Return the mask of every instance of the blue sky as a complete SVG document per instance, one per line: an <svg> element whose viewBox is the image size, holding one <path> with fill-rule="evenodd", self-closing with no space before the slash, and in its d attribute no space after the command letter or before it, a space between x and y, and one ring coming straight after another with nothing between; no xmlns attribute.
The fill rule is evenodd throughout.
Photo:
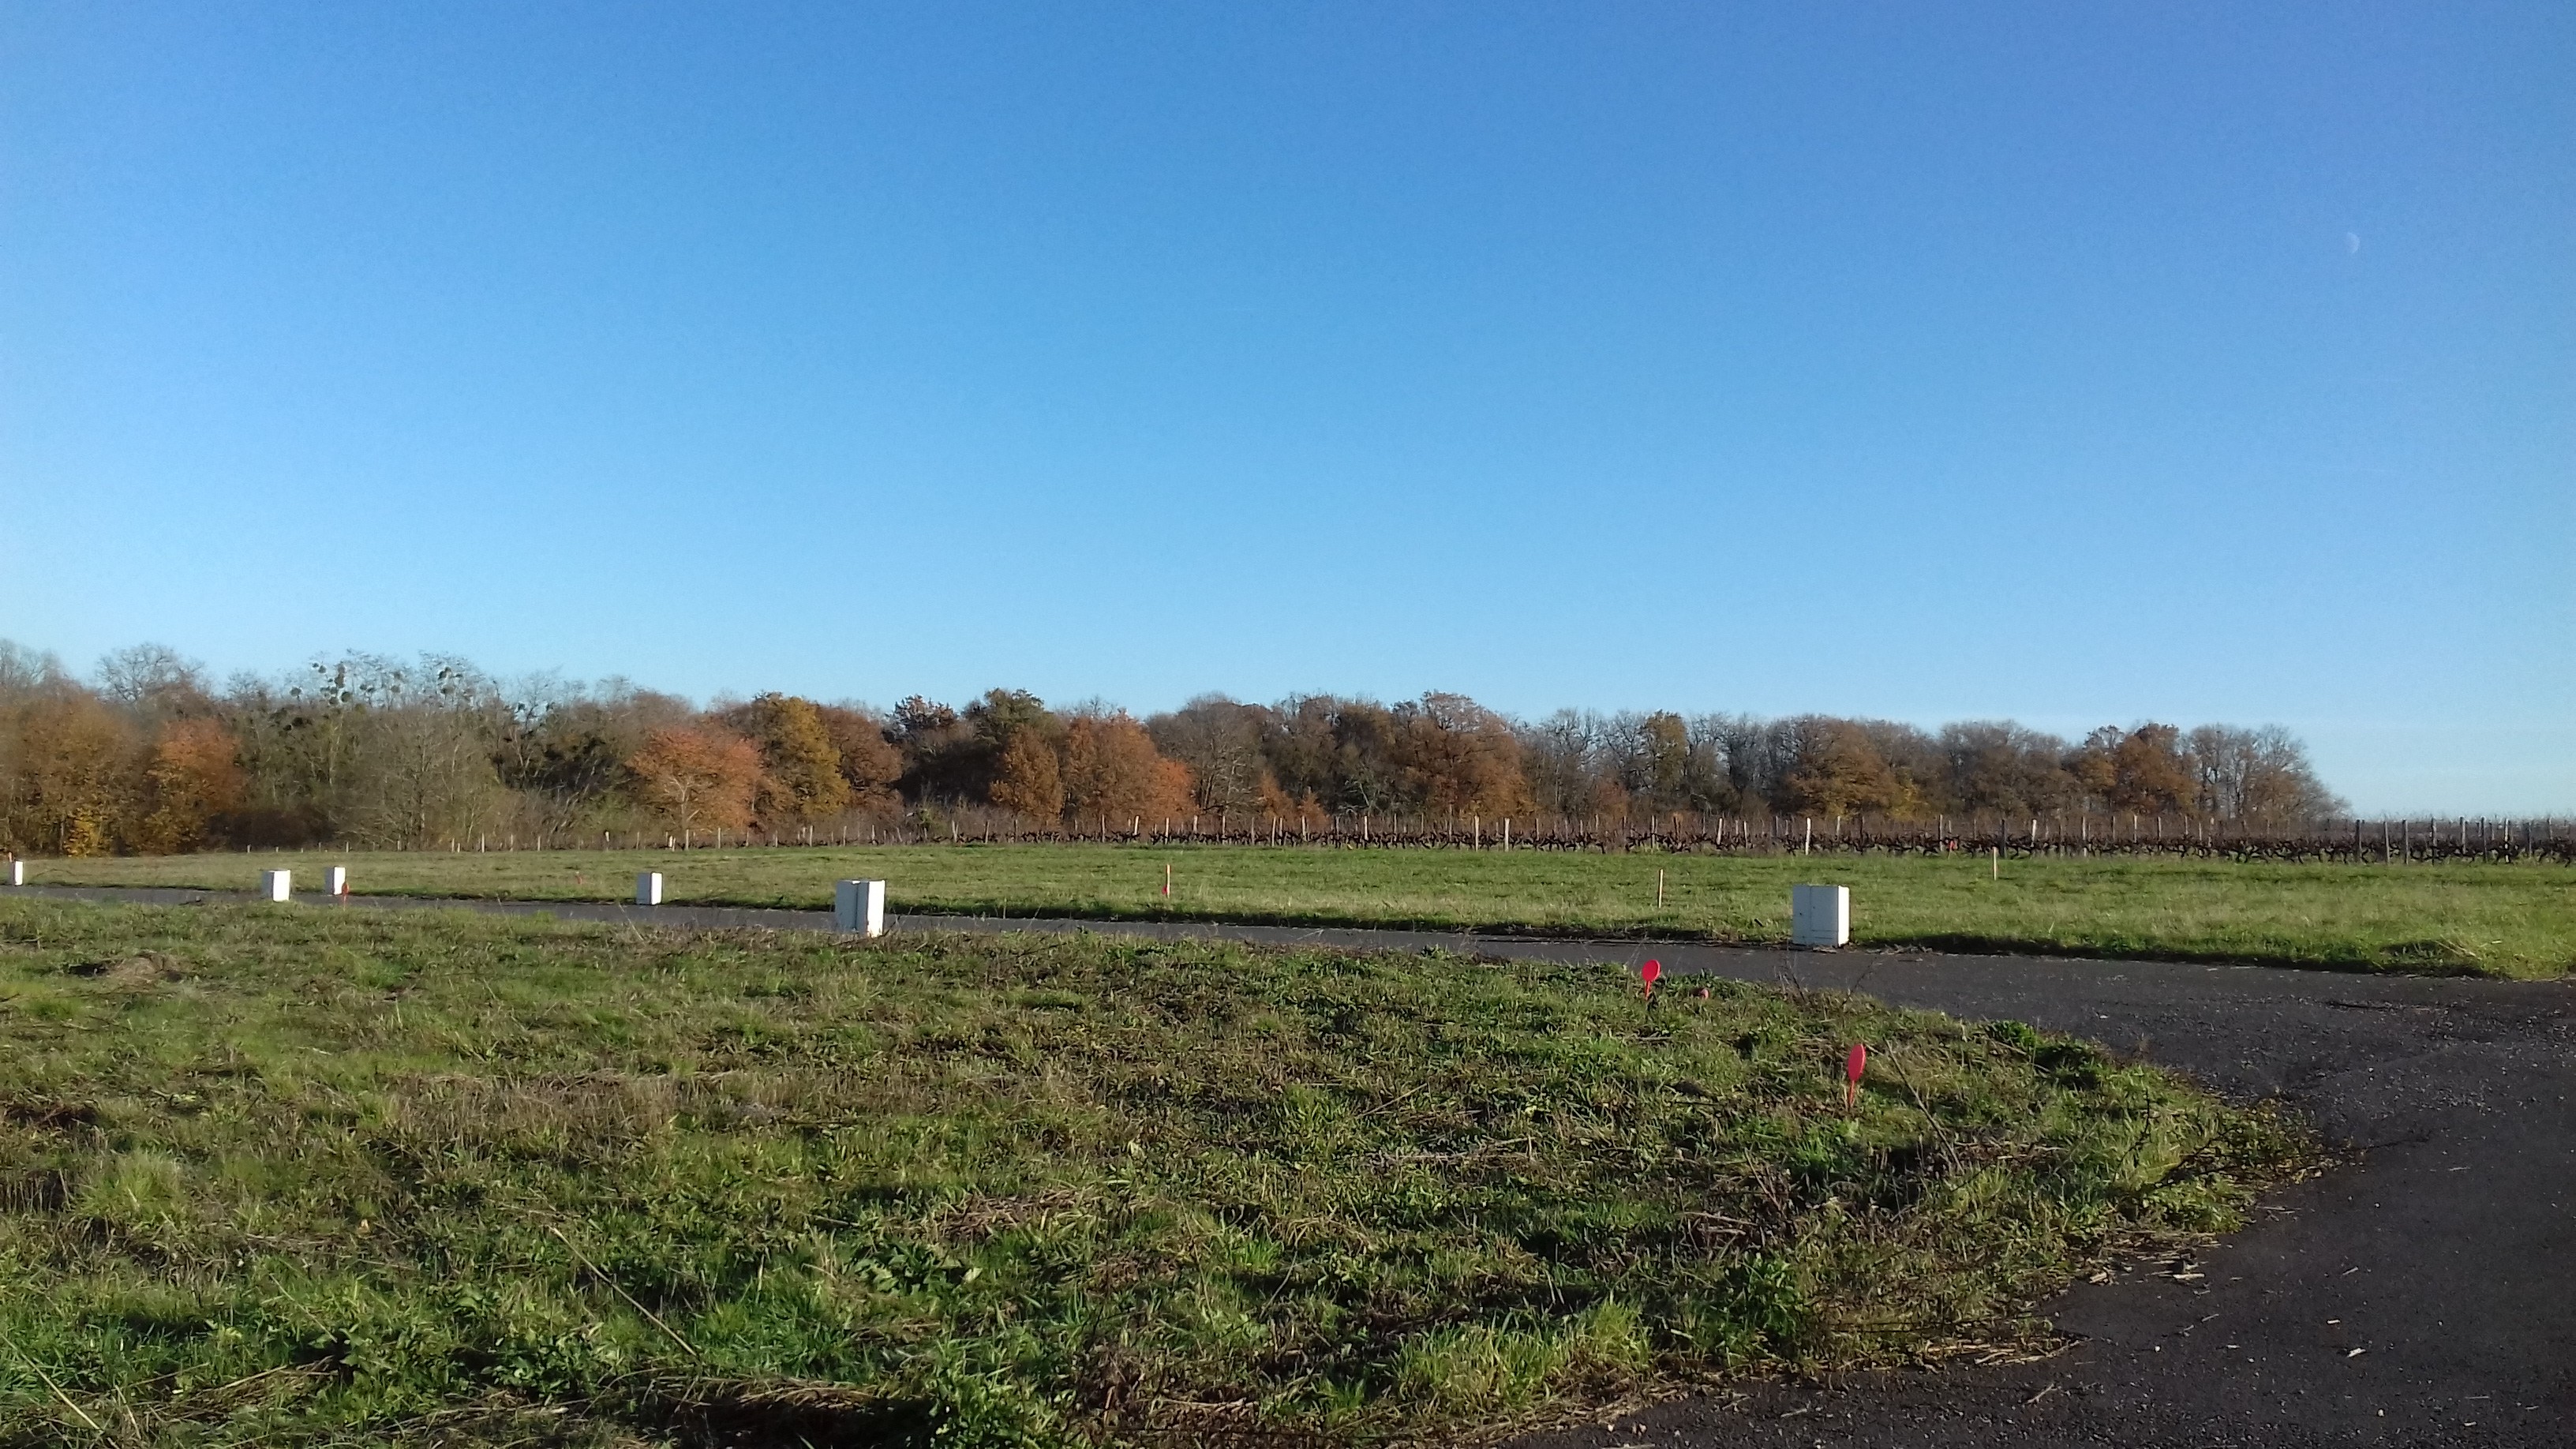
<svg viewBox="0 0 2576 1449"><path fill-rule="evenodd" d="M2366 811L2576 812L2576 7L2529 5L1909 5L141 6L0 3L0 634L82 660L148 638L232 668L281 669L322 651L453 649L504 673L620 674L680 691L959 697L997 683L1159 709L1199 692L1460 690L1521 714L1570 705L2020 719L2073 734L2100 722L2285 722L2307 735L2329 780Z"/></svg>

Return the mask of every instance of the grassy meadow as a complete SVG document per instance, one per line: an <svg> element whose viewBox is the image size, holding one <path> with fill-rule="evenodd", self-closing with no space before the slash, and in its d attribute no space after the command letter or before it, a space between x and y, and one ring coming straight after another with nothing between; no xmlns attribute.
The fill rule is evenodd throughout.
<svg viewBox="0 0 2576 1449"><path fill-rule="evenodd" d="M104 905L0 898L0 1444L529 1446L1453 1442L1768 1366L1887 1362L2032 1341L2031 1303L2103 1257L2233 1227L2256 1187L2301 1165L2298 1131L2077 1043L1831 996L1672 982L1649 1013L1630 979L1602 968L1036 935L842 938L806 933L693 933L469 914ZM1846 1113L1838 1067L1856 1039L1874 1052L1857 1108Z"/></svg>
<svg viewBox="0 0 2576 1449"><path fill-rule="evenodd" d="M2576 969L2576 870L2549 864L2302 865L2100 857L2008 860L1995 880L1985 857L1723 857L1694 855L1053 845L932 846L661 851L219 855L30 861L31 883L182 885L247 891L261 868L291 867L309 888L325 865L347 863L359 892L539 899L629 899L636 870L663 870L670 902L827 908L835 878L885 878L893 911L1418 927L1554 934L1635 934L1749 943L1785 941L1790 885L1810 880L1851 886L1855 942L1868 946L2246 962L2277 965L2546 977ZM1166 866L1172 870L1173 896L1161 896Z"/></svg>

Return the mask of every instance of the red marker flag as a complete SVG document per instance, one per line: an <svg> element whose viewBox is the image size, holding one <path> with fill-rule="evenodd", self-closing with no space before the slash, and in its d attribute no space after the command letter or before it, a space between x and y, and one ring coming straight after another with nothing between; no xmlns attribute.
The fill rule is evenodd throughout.
<svg viewBox="0 0 2576 1449"><path fill-rule="evenodd" d="M1848 1054L1845 1065L1847 1088L1846 1099L1847 1111L1856 1106L1857 1090L1865 1072L1868 1058L1868 1050L1865 1043L1855 1043Z"/></svg>
<svg viewBox="0 0 2576 1449"><path fill-rule="evenodd" d="M1644 986L1645 995L1650 999L1655 985L1662 971L1659 961L1650 959L1641 964L1640 973Z"/></svg>

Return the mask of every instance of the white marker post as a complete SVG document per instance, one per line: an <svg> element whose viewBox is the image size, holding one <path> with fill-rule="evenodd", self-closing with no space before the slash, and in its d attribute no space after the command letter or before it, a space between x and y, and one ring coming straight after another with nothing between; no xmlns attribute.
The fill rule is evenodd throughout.
<svg viewBox="0 0 2576 1449"><path fill-rule="evenodd" d="M836 883L835 904L835 929L841 932L855 932L871 938L882 935L884 930L885 881L880 880L841 880Z"/></svg>
<svg viewBox="0 0 2576 1449"><path fill-rule="evenodd" d="M1839 885L1794 885L1791 940L1794 946L1821 949L1839 948L1849 943L1849 889Z"/></svg>
<svg viewBox="0 0 2576 1449"><path fill-rule="evenodd" d="M270 870L261 872L261 898L269 902L282 903L290 901L292 872L288 870Z"/></svg>
<svg viewBox="0 0 2576 1449"><path fill-rule="evenodd" d="M333 866L326 869L326 894L333 897L342 897L348 894L347 878L349 874L345 866Z"/></svg>
<svg viewBox="0 0 2576 1449"><path fill-rule="evenodd" d="M25 885L25 862L12 857L8 864L8 885L15 887Z"/></svg>
<svg viewBox="0 0 2576 1449"><path fill-rule="evenodd" d="M664 878L660 872L642 872L636 876L635 903L639 906L659 906L664 900Z"/></svg>

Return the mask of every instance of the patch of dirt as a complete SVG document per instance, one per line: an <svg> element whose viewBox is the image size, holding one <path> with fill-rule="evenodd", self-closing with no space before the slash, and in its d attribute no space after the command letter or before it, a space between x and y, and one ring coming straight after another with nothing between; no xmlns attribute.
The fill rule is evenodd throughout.
<svg viewBox="0 0 2576 1449"><path fill-rule="evenodd" d="M69 1199L69 1180L65 1173L55 1169L41 1170L0 1176L0 1214L48 1214L60 1211Z"/></svg>
<svg viewBox="0 0 2576 1449"><path fill-rule="evenodd" d="M0 1122L57 1132L99 1125L103 1118L95 1106L85 1103L34 1101L0 1099Z"/></svg>
<svg viewBox="0 0 2576 1449"><path fill-rule="evenodd" d="M928 1403L880 1397L833 1384L794 1382L767 1384L692 1384L647 1397L638 1407L639 1426L658 1432L686 1449L765 1449L769 1446L798 1445L810 1449L891 1449L895 1446L929 1446L937 1436L938 1419Z"/></svg>
<svg viewBox="0 0 2576 1449"><path fill-rule="evenodd" d="M187 974L187 963L164 952L148 951L118 960L82 963L68 968L71 974L98 981L107 986L124 989L146 988L181 979Z"/></svg>

